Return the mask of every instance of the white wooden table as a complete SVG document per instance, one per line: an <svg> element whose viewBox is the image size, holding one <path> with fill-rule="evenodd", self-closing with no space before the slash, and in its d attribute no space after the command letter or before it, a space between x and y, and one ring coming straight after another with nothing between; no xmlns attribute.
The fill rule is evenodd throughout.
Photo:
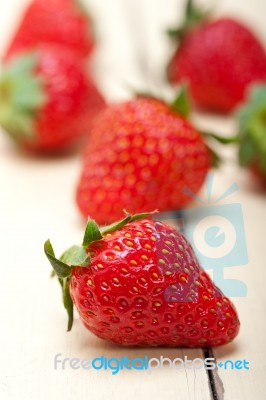
<svg viewBox="0 0 266 400"><path fill-rule="evenodd" d="M30 158L16 152L5 136L0 135L0 211L1 237L0 241L1 267L1 327L0 331L1 357L0 367L1 399L15 400L56 399L134 399L207 400L215 398L229 400L265 399L266 350L264 340L266 296L265 284L266 276L265 261L266 207L265 194L258 191L250 181L250 176L236 166L234 152L227 153L228 161L215 177L214 194L219 194L235 181L241 189L234 195L233 200L242 204L249 255L249 265L227 269L226 276L244 281L248 289L247 297L233 299L237 307L242 325L239 337L231 344L212 351L218 361L245 359L250 362L250 370L231 371L220 369L209 376L205 370L174 370L167 367L149 372L145 371L122 371L113 376L110 371L54 370L54 355L61 352L64 357L122 357L126 355L130 358L140 356L177 358L186 356L190 359L204 356L202 350L172 349L132 349L120 348L99 340L84 329L77 317L71 334L65 332L65 314L60 302L58 285L49 279L49 267L43 253L43 242L50 236L58 253L71 243L80 242L83 229L83 223L74 204L74 190L80 167L80 155L56 159ZM89 0L91 10L98 23L99 49L95 57L96 77L108 100L121 100L129 97L128 85L167 92L159 77L165 60L169 53L169 42L163 40L163 31L178 20L183 0ZM261 36L266 41L265 0L243 0L239 2L225 0L219 2L219 12L229 11L244 18L249 18L251 24L260 29ZM10 0L0 4L0 47L1 53L27 0ZM235 131L233 121L216 117L197 115L195 119L201 124L229 134Z"/></svg>

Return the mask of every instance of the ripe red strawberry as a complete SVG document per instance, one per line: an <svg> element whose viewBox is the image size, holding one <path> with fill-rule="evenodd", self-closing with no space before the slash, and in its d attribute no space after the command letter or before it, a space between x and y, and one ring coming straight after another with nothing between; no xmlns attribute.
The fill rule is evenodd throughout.
<svg viewBox="0 0 266 400"><path fill-rule="evenodd" d="M171 83L177 83L183 80L187 81L190 85L191 94L196 104L202 108L220 112L229 112L240 102L244 99L247 87L252 83L266 80L266 55L265 50L251 31L242 24L230 18L222 18L215 20L204 19L203 14L193 6L189 0L187 11L187 21L184 27L175 32L180 41L177 49L168 67L168 75Z"/></svg>
<svg viewBox="0 0 266 400"><path fill-rule="evenodd" d="M5 58L8 58L21 50L30 49L43 44L53 44L60 45L72 50L80 58L86 58L90 53L94 44L91 21L89 17L79 3L78 0L33 0L28 6L17 31L14 36L7 50Z"/></svg>
<svg viewBox="0 0 266 400"><path fill-rule="evenodd" d="M44 47L35 52L27 52L14 57L5 66L0 82L0 123L19 145L34 150L52 150L67 146L78 139L82 135L87 132L89 123L98 111L104 107L104 100L86 74L84 66L74 57L72 53L60 47Z"/></svg>
<svg viewBox="0 0 266 400"><path fill-rule="evenodd" d="M240 107L237 113L237 117L239 121L239 140L240 144L239 151L239 161L241 166L250 168L253 173L266 188L266 85L257 86L256 85L251 88L247 102Z"/></svg>
<svg viewBox="0 0 266 400"><path fill-rule="evenodd" d="M196 347L215 346L225 344L233 340L238 333L240 325L236 311L233 305L214 284L206 273L199 265L191 246L182 234L164 223L152 220L148 214L133 216L129 215L122 221L100 229L93 220L89 220L86 230L82 247L75 246L69 249L58 261L55 257L50 241L45 242L45 252L59 278L63 291L64 304L69 316L68 330L72 328L73 316L73 302L86 328L99 337L121 345L160 346L179 346Z"/></svg>
<svg viewBox="0 0 266 400"><path fill-rule="evenodd" d="M202 137L174 108L159 100L147 97L139 97L130 101L110 106L98 115L91 131L88 146L85 152L83 168L77 191L77 202L82 214L86 217L90 215L102 224L121 218L123 214L123 209L130 209L133 213L142 212L148 208L163 211L175 209L183 206L191 200L182 190L187 187L194 192L198 192L204 181L211 164L211 158L210 153Z"/></svg>

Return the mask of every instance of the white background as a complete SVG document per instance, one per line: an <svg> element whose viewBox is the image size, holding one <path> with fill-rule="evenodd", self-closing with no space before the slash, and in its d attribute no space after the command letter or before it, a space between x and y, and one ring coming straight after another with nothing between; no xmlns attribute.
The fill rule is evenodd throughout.
<svg viewBox="0 0 266 400"><path fill-rule="evenodd" d="M80 155L74 155L57 159L28 157L15 150L4 134L0 134L0 218L1 230L0 249L1 287L0 291L1 325L0 333L1 353L1 372L0 376L2 399L88 399L151 398L155 399L211 399L206 372L198 370L175 371L165 368L149 374L145 372L124 371L113 377L110 372L80 371L55 371L52 366L55 353L62 353L64 357L96 357L102 355L108 357L163 356L173 358L186 355L190 358L202 357L201 350L171 349L128 349L116 347L94 337L83 328L77 317L72 333L65 333L66 317L60 302L59 287L49 279L49 266L43 254L43 242L50 237L58 254L71 244L80 242L84 224L75 206L74 192L80 169ZM99 41L99 47L94 61L97 81L107 99L119 100L129 96L127 84L168 91L162 86L160 74L170 50L169 43L162 33L179 19L183 1L161 0L89 0L90 8L97 23L96 28ZM240 202L243 208L249 256L249 265L232 268L225 272L226 276L244 281L249 289L247 298L233 299L238 309L242 326L240 334L234 343L214 351L217 360L234 359L247 359L251 364L251 371L219 371L220 378L223 383L225 400L264 399L264 382L266 370L264 338L266 297L265 284L265 257L266 211L265 196L252 181L250 175L236 166L234 151L226 153L227 163L215 176L214 196L220 195L235 181L241 189L226 202ZM265 43L266 39L266 26L265 22L266 6L264 0L218 1L218 14L231 13L250 22ZM18 20L26 0L0 1L0 52L3 52L8 39ZM226 134L235 133L235 122L229 119L203 115L195 115L195 120L201 125Z"/></svg>

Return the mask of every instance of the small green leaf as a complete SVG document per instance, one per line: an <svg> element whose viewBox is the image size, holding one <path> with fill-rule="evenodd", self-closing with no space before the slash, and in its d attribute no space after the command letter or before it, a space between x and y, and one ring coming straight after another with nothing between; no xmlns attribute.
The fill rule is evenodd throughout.
<svg viewBox="0 0 266 400"><path fill-rule="evenodd" d="M0 81L0 123L6 131L15 141L24 140L34 140L36 135L35 128L35 117L37 112L41 111L47 100L47 96L45 88L44 78L36 73L36 68L38 60L38 53L30 51L22 55L18 55L4 66Z"/></svg>
<svg viewBox="0 0 266 400"><path fill-rule="evenodd" d="M200 8L194 4L192 0L187 0L185 8L185 12L184 19L181 25L176 29L172 29L167 31L168 36L173 39L177 39L180 42L186 36L189 31L205 21L209 16L210 14L210 10L208 10Z"/></svg>
<svg viewBox="0 0 266 400"><path fill-rule="evenodd" d="M251 86L249 93L248 100L237 110L236 114L239 124L239 140L240 144L239 151L239 162L241 166L249 166L255 163L262 174L266 174L265 159L266 161L266 85L264 84L260 85L256 84Z"/></svg>
<svg viewBox="0 0 266 400"><path fill-rule="evenodd" d="M176 112L186 118L187 117L189 116L190 112L190 104L189 99L187 86L186 84L182 84L179 92L176 98L172 104L171 105L172 110Z"/></svg>
<svg viewBox="0 0 266 400"><path fill-rule="evenodd" d="M102 239L102 235L100 230L98 226L95 221L90 219L87 224L86 227L82 245L86 247L93 242L97 241Z"/></svg>
<svg viewBox="0 0 266 400"><path fill-rule="evenodd" d="M251 139L247 136L241 141L241 143L239 147L239 160L240 166L247 166L251 165L253 161L256 156L256 149Z"/></svg>
<svg viewBox="0 0 266 400"><path fill-rule="evenodd" d="M186 16L189 17L193 12L193 1L191 0L187 0L186 5Z"/></svg>
<svg viewBox="0 0 266 400"><path fill-rule="evenodd" d="M85 248L80 246L76 246L74 245L65 252L63 254L60 258L61 261L66 264L70 266L81 266L79 267L87 266L90 262L90 257L87 253Z"/></svg>
<svg viewBox="0 0 266 400"><path fill-rule="evenodd" d="M213 133L204 131L201 131L201 134L207 138L213 139L219 143L222 144L226 145L229 144L235 144L239 143L239 135L230 137L223 137Z"/></svg>
<svg viewBox="0 0 266 400"><path fill-rule="evenodd" d="M180 40L182 37L183 33L184 33L182 29L168 29L166 32L169 38L173 40Z"/></svg>
<svg viewBox="0 0 266 400"><path fill-rule="evenodd" d="M193 28L203 22L209 15L210 14L210 10L206 10L198 7L193 3L193 0L187 0L186 9L186 14L185 12L186 17L185 26L185 30L187 31L192 28Z"/></svg>
<svg viewBox="0 0 266 400"><path fill-rule="evenodd" d="M221 158L211 147L207 146L208 149L211 155L212 159L212 166L215 168L219 168L222 163L222 159Z"/></svg>
<svg viewBox="0 0 266 400"><path fill-rule="evenodd" d="M63 283L64 279L65 279L67 278L62 279L64 278L58 278L58 281L62 289L63 287Z"/></svg>
<svg viewBox="0 0 266 400"><path fill-rule="evenodd" d="M131 221L131 216L129 213L125 218L119 221L109 225L101 228L100 230L102 235L113 232L120 229L124 226Z"/></svg>
<svg viewBox="0 0 266 400"><path fill-rule="evenodd" d="M73 325L73 303L70 295L69 286L69 279L65 278L63 281L62 287L63 295L63 300L64 306L67 312L68 316L68 320L67 331L70 331Z"/></svg>
<svg viewBox="0 0 266 400"><path fill-rule="evenodd" d="M143 219L150 217L154 214L158 212L157 210L156 210L152 212L142 213L131 216L131 218L130 222L132 222Z"/></svg>
<svg viewBox="0 0 266 400"><path fill-rule="evenodd" d="M16 56L10 61L6 64L4 65L2 77L4 78L8 78L13 77L22 76L26 73L33 70L37 64L38 54L36 51L30 51L25 54Z"/></svg>
<svg viewBox="0 0 266 400"><path fill-rule="evenodd" d="M103 236L104 235L108 233L111 233L120 229L129 223L142 219L144 219L151 216L153 214L157 212L157 211L150 212L137 214L133 215L133 216L125 211L126 215L127 216L123 219L107 226L101 228L100 230Z"/></svg>
<svg viewBox="0 0 266 400"><path fill-rule="evenodd" d="M41 89L44 87L44 80L39 77L25 76L24 79L18 80L14 89L14 91L10 90L10 102L16 110L27 110L30 112L34 112L40 108L44 104L46 100L46 96L44 90Z"/></svg>
<svg viewBox="0 0 266 400"><path fill-rule="evenodd" d="M49 240L47 240L44 245L44 250L47 257L56 273L59 278L65 278L71 275L72 267L57 259L55 256L53 248Z"/></svg>
<svg viewBox="0 0 266 400"><path fill-rule="evenodd" d="M29 139L33 139L35 135L34 134L34 125L32 117L26 113L17 113L15 118L13 118L14 109L10 108L4 105L0 109L0 123L5 130L9 133L10 137L16 141L18 141L21 137Z"/></svg>
<svg viewBox="0 0 266 400"><path fill-rule="evenodd" d="M57 276L55 271L56 270L52 269L50 275L51 278L53 278Z"/></svg>

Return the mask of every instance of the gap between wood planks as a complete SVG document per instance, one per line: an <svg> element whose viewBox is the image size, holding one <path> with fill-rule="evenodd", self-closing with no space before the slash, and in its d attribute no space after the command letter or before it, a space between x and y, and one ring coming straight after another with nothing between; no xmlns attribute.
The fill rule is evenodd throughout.
<svg viewBox="0 0 266 400"><path fill-rule="evenodd" d="M208 381L211 397L212 400L224 400L224 388L223 383L220 377L219 377L217 365L214 370L207 370L206 368L206 372L208 377ZM204 358L214 358L216 363L216 359L213 353L213 352L212 348L206 348L202 350Z"/></svg>

